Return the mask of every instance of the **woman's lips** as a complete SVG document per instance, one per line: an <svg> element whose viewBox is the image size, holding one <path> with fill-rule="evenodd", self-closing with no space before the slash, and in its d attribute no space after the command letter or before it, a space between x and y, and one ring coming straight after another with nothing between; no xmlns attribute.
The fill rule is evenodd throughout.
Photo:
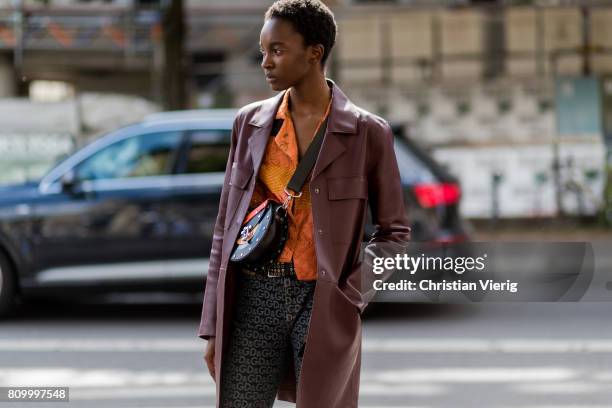
<svg viewBox="0 0 612 408"><path fill-rule="evenodd" d="M269 82L273 82L277 80L277 78L276 77L268 76L267 75L266 80Z"/></svg>

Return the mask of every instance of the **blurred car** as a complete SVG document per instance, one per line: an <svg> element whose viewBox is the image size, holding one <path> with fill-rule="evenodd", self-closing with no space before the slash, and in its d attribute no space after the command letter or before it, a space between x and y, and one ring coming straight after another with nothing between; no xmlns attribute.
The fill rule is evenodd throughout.
<svg viewBox="0 0 612 408"><path fill-rule="evenodd" d="M201 293L206 272L230 142L231 130L236 110L197 110L159 113L150 116L141 122L109 133L68 156L39 180L18 185L0 187L0 314L6 314L18 300L30 295L127 291L175 291ZM461 194L457 181L414 143L402 137L396 137L395 145L414 241L449 242L466 240L467 236L458 210ZM369 218L364 239L374 231Z"/></svg>

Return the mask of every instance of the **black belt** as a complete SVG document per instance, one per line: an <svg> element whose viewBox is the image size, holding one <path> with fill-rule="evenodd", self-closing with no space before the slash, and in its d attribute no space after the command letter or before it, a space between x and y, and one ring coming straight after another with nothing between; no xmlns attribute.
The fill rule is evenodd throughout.
<svg viewBox="0 0 612 408"><path fill-rule="evenodd" d="M240 270L244 273L251 276L256 275L267 277L277 277L296 276L295 269L293 262L285 263L272 262L250 267L241 267Z"/></svg>

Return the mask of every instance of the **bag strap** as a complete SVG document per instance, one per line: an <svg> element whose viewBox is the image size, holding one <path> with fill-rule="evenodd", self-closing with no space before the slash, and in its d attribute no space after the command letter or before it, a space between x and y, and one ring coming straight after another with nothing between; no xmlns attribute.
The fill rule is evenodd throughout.
<svg viewBox="0 0 612 408"><path fill-rule="evenodd" d="M277 135L281 128L284 121L284 119L276 119L276 117L273 121L272 129L271 134L274 138Z"/></svg>
<svg viewBox="0 0 612 408"><path fill-rule="evenodd" d="M299 193L301 190L307 178L314 166L323 141L325 132L327 127L328 115L318 129L317 133L311 142L307 150L298 165L294 173L287 186L290 189L294 192Z"/></svg>

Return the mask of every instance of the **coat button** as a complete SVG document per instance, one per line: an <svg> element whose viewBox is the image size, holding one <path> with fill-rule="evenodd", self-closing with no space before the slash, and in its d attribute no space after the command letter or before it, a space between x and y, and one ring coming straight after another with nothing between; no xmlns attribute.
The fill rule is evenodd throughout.
<svg viewBox="0 0 612 408"><path fill-rule="evenodd" d="M319 194L320 191L319 188L315 188L314 190L315 194Z"/></svg>
<svg viewBox="0 0 612 408"><path fill-rule="evenodd" d="M318 229L318 232L321 236L323 234L323 230L322 229Z"/></svg>
<svg viewBox="0 0 612 408"><path fill-rule="evenodd" d="M326 271L324 270L325 269L321 270L321 275L324 276L326 275Z"/></svg>

